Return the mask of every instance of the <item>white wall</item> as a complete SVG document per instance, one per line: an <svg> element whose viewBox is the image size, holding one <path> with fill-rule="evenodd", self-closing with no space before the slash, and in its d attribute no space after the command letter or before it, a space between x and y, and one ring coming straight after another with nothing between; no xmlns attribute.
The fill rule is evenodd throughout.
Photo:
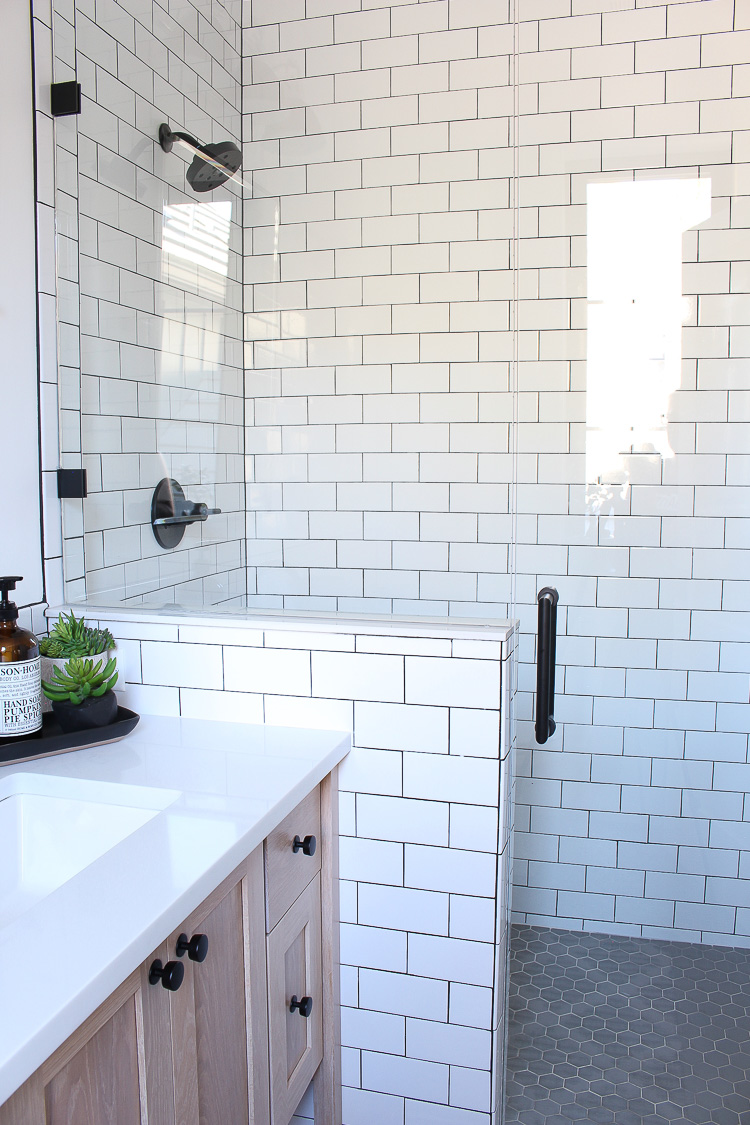
<svg viewBox="0 0 750 1125"><path fill-rule="evenodd" d="M0 272L0 409L2 416L2 458L3 530L0 539L0 573L24 575L16 595L17 603L27 605L43 600L43 582L41 537L37 341L37 286L35 252L34 124L29 0L6 0L3 9L0 55L0 151L6 154L4 171L0 181L0 243L4 265Z"/></svg>

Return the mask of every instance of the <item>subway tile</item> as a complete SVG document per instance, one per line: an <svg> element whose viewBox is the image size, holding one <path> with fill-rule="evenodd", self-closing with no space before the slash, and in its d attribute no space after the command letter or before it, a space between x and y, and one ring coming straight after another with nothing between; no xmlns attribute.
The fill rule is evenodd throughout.
<svg viewBox="0 0 750 1125"><path fill-rule="evenodd" d="M404 1017L342 1006L341 1015L341 1023L342 1045L368 1050L379 1050L391 1054L405 1054L405 1022Z"/></svg>
<svg viewBox="0 0 750 1125"><path fill-rule="evenodd" d="M409 972L419 976L431 977L440 980L479 985L485 985L492 977L492 945L488 943L410 933L408 943L408 960Z"/></svg>
<svg viewBox="0 0 750 1125"><path fill-rule="evenodd" d="M386 972L404 973L406 969L406 934L402 931L366 926L361 923L341 923L341 964L347 966L361 966L373 971L382 970Z"/></svg>
<svg viewBox="0 0 750 1125"><path fill-rule="evenodd" d="M141 646L143 683L147 684L193 688L208 688L221 689L223 685L222 652L220 645L195 645L187 646L169 642L144 641Z"/></svg>
<svg viewBox="0 0 750 1125"><path fill-rule="evenodd" d="M435 1020L444 1022L447 1018L448 1006L448 986L446 980L432 979L412 974L385 972L364 968L360 973L360 1006L371 1010Z"/></svg>
<svg viewBox="0 0 750 1125"><path fill-rule="evenodd" d="M397 842L366 840L350 837L342 837L340 845L340 869L342 878L377 883L383 883L397 887L403 885L403 845Z"/></svg>
<svg viewBox="0 0 750 1125"><path fill-rule="evenodd" d="M426 756L421 754L405 753L403 757L403 774L404 796L423 799L481 805L496 805L498 790L498 766L496 762L480 759L445 756Z"/></svg>
<svg viewBox="0 0 750 1125"><path fill-rule="evenodd" d="M445 709L394 703L370 703L357 701L354 707L355 730L354 735L356 745L377 747L383 749L410 750L428 754L448 754L448 713Z"/></svg>
<svg viewBox="0 0 750 1125"><path fill-rule="evenodd" d="M489 1032L479 1029L418 1019L406 1019L406 1052L410 1057L432 1061L479 1068L489 1068L491 1043Z"/></svg>
<svg viewBox="0 0 750 1125"><path fill-rule="evenodd" d="M446 1104L448 1099L448 1067L444 1065L391 1055L365 1051L362 1054L362 1079L365 1088L380 1092L412 1097L424 1101Z"/></svg>
<svg viewBox="0 0 750 1125"><path fill-rule="evenodd" d="M449 807L446 803L423 800L412 800L405 798L393 798L359 793L356 804L357 828L358 835L365 838L395 840L412 843L448 846Z"/></svg>
<svg viewBox="0 0 750 1125"><path fill-rule="evenodd" d="M399 931L427 933L448 936L449 895L420 889L378 886L360 881L358 893L359 904L358 921L365 925L386 927Z"/></svg>
<svg viewBox="0 0 750 1125"><path fill-rule="evenodd" d="M224 650L225 686L227 690L251 690L262 693L307 696L311 695L310 680L310 653L305 652L231 647Z"/></svg>
<svg viewBox="0 0 750 1125"><path fill-rule="evenodd" d="M402 702L404 698L403 660L397 656L358 654L312 653L313 693L325 697L392 702Z"/></svg>
<svg viewBox="0 0 750 1125"><path fill-rule="evenodd" d="M404 883L408 886L435 891L443 891L492 898L495 892L495 857L477 852L464 852L453 846L443 849L417 844L407 844L405 848Z"/></svg>
<svg viewBox="0 0 750 1125"><path fill-rule="evenodd" d="M448 660L437 658L416 658L406 657L406 701L412 703L439 704L454 706L496 708L499 702L499 666L491 662L480 660L465 661L455 658Z"/></svg>

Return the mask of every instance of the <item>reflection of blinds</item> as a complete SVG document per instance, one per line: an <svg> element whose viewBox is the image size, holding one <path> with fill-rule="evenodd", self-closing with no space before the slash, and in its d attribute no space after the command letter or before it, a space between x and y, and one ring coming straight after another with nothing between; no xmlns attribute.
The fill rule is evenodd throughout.
<svg viewBox="0 0 750 1125"><path fill-rule="evenodd" d="M230 235L232 212L232 201L164 205L163 213L162 249L164 253L194 264L199 272L205 270L224 276L228 276Z"/></svg>

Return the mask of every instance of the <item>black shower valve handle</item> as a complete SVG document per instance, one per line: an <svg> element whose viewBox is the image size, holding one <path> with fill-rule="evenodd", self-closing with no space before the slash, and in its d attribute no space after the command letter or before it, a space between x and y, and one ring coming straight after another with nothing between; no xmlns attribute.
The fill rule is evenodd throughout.
<svg viewBox="0 0 750 1125"><path fill-rule="evenodd" d="M208 508L205 503L194 503L186 500L180 504L175 504L176 512L174 516L165 517L154 520L154 526L165 526L179 524L191 524L195 522L204 522L210 515L221 514L221 509L215 508Z"/></svg>

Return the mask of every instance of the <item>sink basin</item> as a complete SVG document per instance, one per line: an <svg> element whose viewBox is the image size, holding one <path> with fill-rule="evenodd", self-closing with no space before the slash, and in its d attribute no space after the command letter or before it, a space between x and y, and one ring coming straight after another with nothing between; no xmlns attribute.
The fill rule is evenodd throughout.
<svg viewBox="0 0 750 1125"><path fill-rule="evenodd" d="M154 817L177 798L178 792L31 774L14 774L0 781L0 929L72 878Z"/></svg>

